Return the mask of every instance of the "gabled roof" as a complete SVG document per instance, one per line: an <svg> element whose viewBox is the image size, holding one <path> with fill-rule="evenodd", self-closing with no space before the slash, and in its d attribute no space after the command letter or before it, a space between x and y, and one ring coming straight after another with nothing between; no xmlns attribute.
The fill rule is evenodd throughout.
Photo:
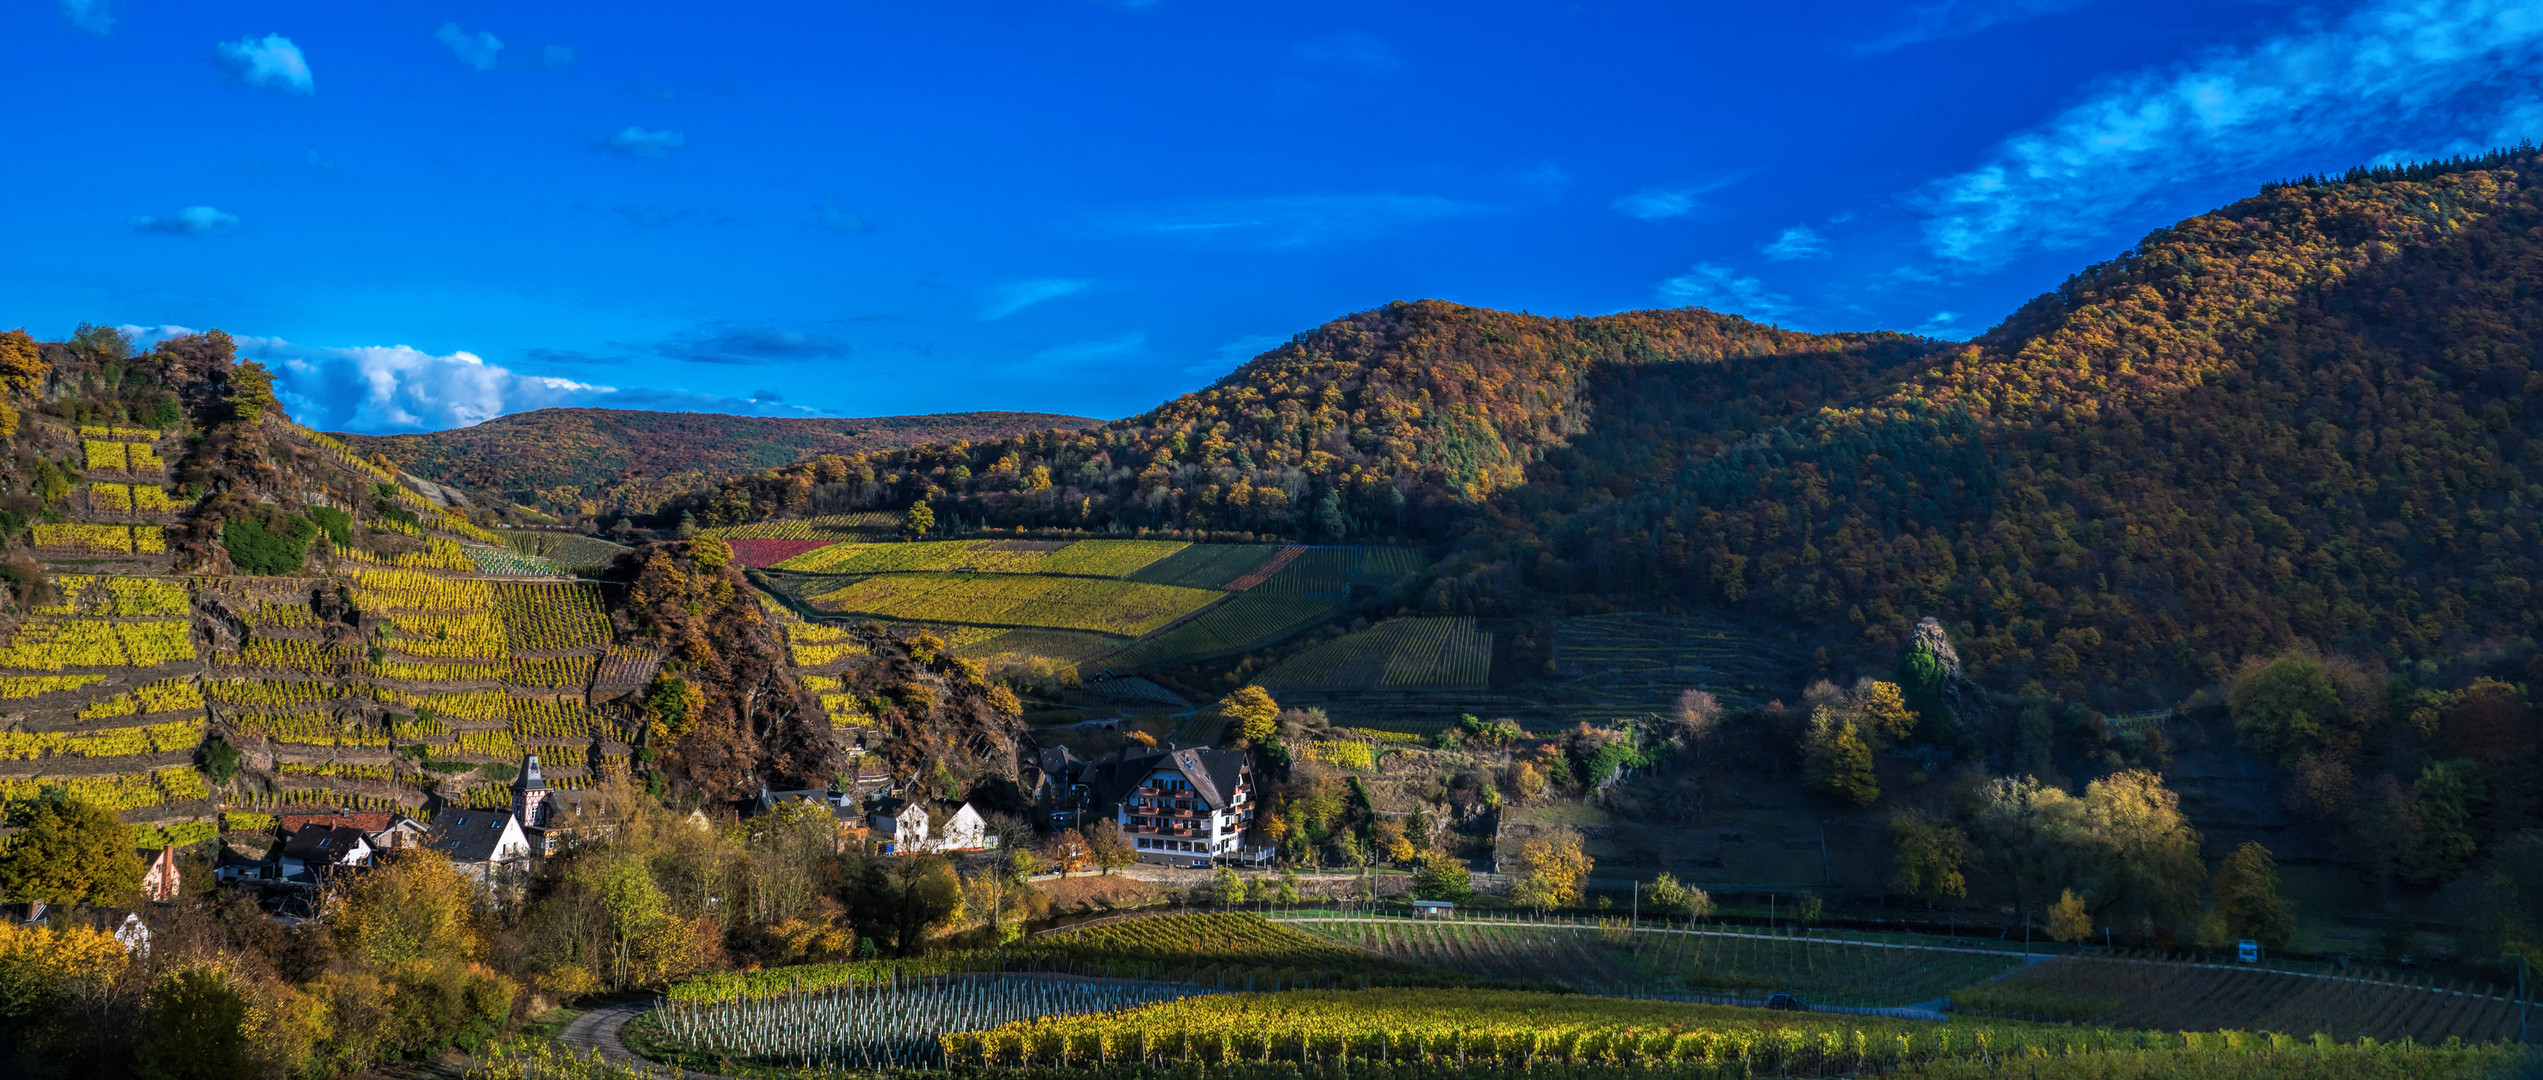
<svg viewBox="0 0 2543 1080"><path fill-rule="evenodd" d="M494 859L507 831L506 825L516 820L510 811L492 811L461 809L444 812L436 824L427 845L455 862L488 862Z"/></svg>
<svg viewBox="0 0 2543 1080"><path fill-rule="evenodd" d="M350 826L335 826L311 825L300 829L287 838L281 848L281 856L307 863L333 863L340 862L367 847L367 836L363 830Z"/></svg>
<svg viewBox="0 0 2543 1080"><path fill-rule="evenodd" d="M1036 756L1036 764L1045 774L1064 782L1075 780L1087 765L1066 746L1039 749Z"/></svg>
<svg viewBox="0 0 2543 1080"><path fill-rule="evenodd" d="M1223 809L1229 806L1243 773L1247 757L1243 751L1211 749L1183 749L1146 753L1125 758L1107 768L1100 766L1088 773L1088 781L1101 805L1119 804L1149 776L1161 770L1176 772L1192 785L1195 795L1210 809Z"/></svg>

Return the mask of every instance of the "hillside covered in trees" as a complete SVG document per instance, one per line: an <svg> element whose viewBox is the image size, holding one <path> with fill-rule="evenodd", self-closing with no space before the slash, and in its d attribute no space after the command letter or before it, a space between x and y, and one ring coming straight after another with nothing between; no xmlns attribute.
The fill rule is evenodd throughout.
<svg viewBox="0 0 2543 1080"><path fill-rule="evenodd" d="M1093 426L1094 419L1042 413L985 412L856 418L772 418L699 413L583 408L549 408L499 417L480 425L435 432L381 436L344 434L336 436L364 453L384 454L424 479L502 495L523 504L568 516L628 510L650 511L677 495L735 476L786 465L818 455L876 451L934 442L1003 438L1030 431Z"/></svg>
<svg viewBox="0 0 2543 1080"><path fill-rule="evenodd" d="M2298 641L2395 665L2490 659L2533 634L2543 388L2534 359L2543 321L2533 290L2543 247L2531 152L2287 185L2155 233L2122 257L2086 270L1965 346L1889 334L1804 335L1691 309L1559 320L1428 302L1394 304L1331 322L1148 414L1087 430L827 457L733 481L678 506L714 523L914 505L947 522L1107 531L1195 529L1301 538L1399 537L1451 548L1424 594L1427 609L1505 617L1602 607L1709 607L1796 627L1835 655L1893 656L1922 615L1947 623L1976 679L2003 688L2036 685L2115 708L2163 703Z"/></svg>

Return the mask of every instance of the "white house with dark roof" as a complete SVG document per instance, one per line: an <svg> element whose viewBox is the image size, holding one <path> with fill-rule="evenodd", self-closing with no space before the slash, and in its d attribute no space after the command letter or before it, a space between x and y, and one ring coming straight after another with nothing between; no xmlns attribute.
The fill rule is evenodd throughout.
<svg viewBox="0 0 2543 1080"><path fill-rule="evenodd" d="M454 866L482 885L493 884L502 871L527 861L536 851L522 827L519 816L511 810L482 810L452 807L439 814L426 846L448 858Z"/></svg>
<svg viewBox="0 0 2543 1080"><path fill-rule="evenodd" d="M1115 810L1115 825L1142 863L1182 867L1205 867L1240 854L1242 836L1255 818L1250 761L1242 751L1210 749L1178 749L1126 758L1113 766L1107 792Z"/></svg>

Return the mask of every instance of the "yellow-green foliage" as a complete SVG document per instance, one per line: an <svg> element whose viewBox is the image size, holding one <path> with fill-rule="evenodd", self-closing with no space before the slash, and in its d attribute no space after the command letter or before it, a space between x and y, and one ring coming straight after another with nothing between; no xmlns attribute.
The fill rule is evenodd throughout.
<svg viewBox="0 0 2543 1080"><path fill-rule="evenodd" d="M334 778L388 781L393 779L393 767L385 763L355 763L333 762L317 763L283 762L278 764L278 771L284 776L312 776Z"/></svg>
<svg viewBox="0 0 2543 1080"><path fill-rule="evenodd" d="M164 434L158 429L134 427L99 425L80 425L79 433L83 439L88 439L155 442Z"/></svg>
<svg viewBox="0 0 2543 1080"><path fill-rule="evenodd" d="M1372 768L1375 763L1370 743L1354 740L1311 740L1302 747L1302 756L1331 763L1348 769L1365 770Z"/></svg>
<svg viewBox="0 0 2543 1080"><path fill-rule="evenodd" d="M58 671L65 667L129 666L149 667L176 660L193 659L196 653L188 625L180 621L116 622L38 616L21 625L5 647L0 647L0 667Z"/></svg>
<svg viewBox="0 0 2543 1080"><path fill-rule="evenodd" d="M172 766L155 772L99 776L0 778L0 802L35 798L48 786L63 787L74 797L113 812L156 806L167 801L208 797L209 791L200 774L189 766Z"/></svg>
<svg viewBox="0 0 2543 1080"><path fill-rule="evenodd" d="M598 587L579 582L562 584L538 583L505 583L492 587L508 645L512 650L538 652L575 650L608 645L614 637Z"/></svg>
<svg viewBox="0 0 2543 1080"><path fill-rule="evenodd" d="M156 724L104 729L45 733L0 732L0 760L29 760L51 755L86 757L108 757L190 750L202 743L207 725L200 717Z"/></svg>
<svg viewBox="0 0 2543 1080"><path fill-rule="evenodd" d="M183 847L218 839L219 828L213 822L199 820L159 825L144 825L134 827L135 846L144 849L163 847Z"/></svg>
<svg viewBox="0 0 2543 1080"><path fill-rule="evenodd" d="M94 471L124 471L129 465L125 443L95 439L88 439L83 442L84 455L87 469Z"/></svg>
<svg viewBox="0 0 2543 1080"><path fill-rule="evenodd" d="M348 592L356 608L371 612L414 611L466 612L486 609L494 605L494 590L485 580L444 578L408 569L364 568L350 572Z"/></svg>
<svg viewBox="0 0 2543 1080"><path fill-rule="evenodd" d="M93 702L79 712L78 718L84 720L149 714L187 709L200 710L205 705L201 689L189 678L174 678L146 684L131 691Z"/></svg>
<svg viewBox="0 0 2543 1080"><path fill-rule="evenodd" d="M148 577L65 575L54 580L59 598L55 603L36 607L38 614L139 617L150 616L185 616L191 613L191 599L184 586L177 581Z"/></svg>
<svg viewBox="0 0 2543 1080"><path fill-rule="evenodd" d="M75 689L102 681L103 675L47 675L43 676L0 676L0 700L32 697L48 693Z"/></svg>
<svg viewBox="0 0 2543 1080"><path fill-rule="evenodd" d="M440 537L426 537L426 547L420 551L377 553L350 546L336 550L338 557L357 563L374 566L409 569L473 572L477 567L457 542Z"/></svg>
<svg viewBox="0 0 2543 1080"><path fill-rule="evenodd" d="M794 662L799 666L808 668L824 666L845 658L867 655L868 647L853 638L853 632L847 628L824 626L796 621L786 623L787 643Z"/></svg>
<svg viewBox="0 0 2543 1080"><path fill-rule="evenodd" d="M274 814L250 811L236 811L224 810L221 815L221 825L224 830L243 832L268 832L276 827L276 818Z"/></svg>

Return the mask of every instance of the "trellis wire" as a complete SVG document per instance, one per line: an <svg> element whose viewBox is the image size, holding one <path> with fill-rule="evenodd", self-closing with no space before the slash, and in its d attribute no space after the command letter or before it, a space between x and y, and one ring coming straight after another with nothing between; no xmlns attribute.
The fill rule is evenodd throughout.
<svg viewBox="0 0 2543 1080"><path fill-rule="evenodd" d="M1131 982L1107 982L1008 975L901 979L897 973L887 982L861 986L852 983L808 991L792 988L711 1002L661 1000L655 1013L664 1036L688 1050L707 1055L808 1067L883 1068L938 1068L944 1063L940 1037L949 1032L990 1029L1014 1020L1117 1011L1214 991L1190 985Z"/></svg>

